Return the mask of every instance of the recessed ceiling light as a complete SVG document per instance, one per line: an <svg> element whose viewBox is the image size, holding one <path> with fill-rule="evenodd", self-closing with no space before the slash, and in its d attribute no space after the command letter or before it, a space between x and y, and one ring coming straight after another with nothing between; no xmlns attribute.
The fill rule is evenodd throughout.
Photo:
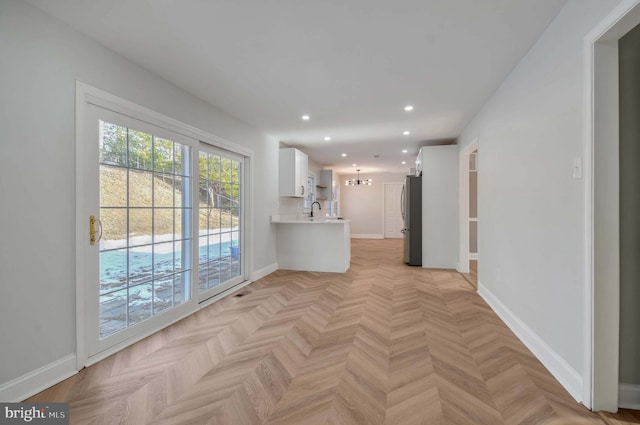
<svg viewBox="0 0 640 425"><path fill-rule="evenodd" d="M410 131L407 130L403 132L403 136L404 135L407 136L405 135L410 135Z"/></svg>
<svg viewBox="0 0 640 425"><path fill-rule="evenodd" d="M407 153L408 151L409 150L406 149L402 150L402 153Z"/></svg>
<svg viewBox="0 0 640 425"><path fill-rule="evenodd" d="M402 161L403 166L405 163L406 165L406 161Z"/></svg>
<svg viewBox="0 0 640 425"><path fill-rule="evenodd" d="M354 164L351 165L354 166L354 167L358 165L354 163Z"/></svg>
<svg viewBox="0 0 640 425"><path fill-rule="evenodd" d="M342 157L346 157L348 155L346 153L342 153L341 155Z"/></svg>
<svg viewBox="0 0 640 425"><path fill-rule="evenodd" d="M404 110L408 112L411 111L413 111L414 107L412 105L408 105L404 107Z"/></svg>
<svg viewBox="0 0 640 425"><path fill-rule="evenodd" d="M310 120L310 116L308 115L302 115L302 120L306 120L304 121Z"/></svg>
<svg viewBox="0 0 640 425"><path fill-rule="evenodd" d="M324 139L326 141L330 141L331 139L331 137L329 136L325 136Z"/></svg>

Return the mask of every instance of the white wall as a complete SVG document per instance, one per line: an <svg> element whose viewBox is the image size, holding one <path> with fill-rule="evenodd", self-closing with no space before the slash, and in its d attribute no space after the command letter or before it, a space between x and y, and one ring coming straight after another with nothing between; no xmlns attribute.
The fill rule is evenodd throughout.
<svg viewBox="0 0 640 425"><path fill-rule="evenodd" d="M480 260L479 283L507 308L555 363L564 383L575 397L579 397L585 346L583 338L583 275L584 223L583 195L585 180L572 180L572 162L583 155L582 113L583 63L583 37L618 4L620 0L570 0L542 36L464 131L459 140L460 150L464 150L477 136L480 154L478 190L479 224L478 232Z"/></svg>
<svg viewBox="0 0 640 425"><path fill-rule="evenodd" d="M277 203L278 174L274 166L278 161L278 142L264 136L257 131L119 56L21 1L3 0L0 4L0 125L2 132L0 142L0 234L3 242L0 246L0 385L75 352L74 245L74 92L76 79L254 150L254 229L255 253L254 270L275 264L275 235L269 223L269 206Z"/></svg>
<svg viewBox="0 0 640 425"><path fill-rule="evenodd" d="M347 219L352 220L351 225L351 232L353 237L377 237L382 238L384 234L384 183L403 183L405 174L397 173L390 173L368 174L360 172L361 179L367 179L371 178L374 183L370 186L345 186L344 182L348 179L352 179L357 178L357 174L339 176L340 192L340 215Z"/></svg>

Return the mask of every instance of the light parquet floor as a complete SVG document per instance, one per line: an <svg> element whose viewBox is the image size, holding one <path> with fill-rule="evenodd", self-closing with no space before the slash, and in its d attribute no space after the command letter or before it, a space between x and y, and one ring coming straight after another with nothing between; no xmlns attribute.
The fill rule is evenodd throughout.
<svg viewBox="0 0 640 425"><path fill-rule="evenodd" d="M462 275L472 286L475 290L477 290L478 284L478 260L470 260L469 263L469 273L463 273Z"/></svg>
<svg viewBox="0 0 640 425"><path fill-rule="evenodd" d="M351 269L345 274L278 271L244 288L251 292L242 297L229 296L170 327L86 369L67 380L35 396L28 401L69 402L71 424L162 424L305 425L396 424L400 425L603 424L603 419L577 404L489 308L458 272L407 267L402 262L402 240L385 240L353 240Z"/></svg>

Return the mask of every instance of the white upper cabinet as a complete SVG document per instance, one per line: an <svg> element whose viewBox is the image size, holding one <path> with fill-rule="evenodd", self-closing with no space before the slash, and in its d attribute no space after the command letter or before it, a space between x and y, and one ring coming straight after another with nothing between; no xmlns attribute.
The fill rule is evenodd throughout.
<svg viewBox="0 0 640 425"><path fill-rule="evenodd" d="M306 193L308 169L308 156L297 149L293 148L282 148L279 152L279 193L281 197L304 197Z"/></svg>
<svg viewBox="0 0 640 425"><path fill-rule="evenodd" d="M317 195L317 199L332 201L337 200L337 186L336 175L333 170L322 170L320 176Z"/></svg>

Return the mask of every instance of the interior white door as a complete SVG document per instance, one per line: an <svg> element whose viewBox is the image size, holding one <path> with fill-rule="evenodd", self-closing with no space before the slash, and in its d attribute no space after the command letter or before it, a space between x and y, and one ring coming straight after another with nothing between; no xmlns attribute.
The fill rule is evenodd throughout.
<svg viewBox="0 0 640 425"><path fill-rule="evenodd" d="M403 238L401 231L403 227L403 220L401 212L401 193L403 185L402 183L384 183L384 238Z"/></svg>

